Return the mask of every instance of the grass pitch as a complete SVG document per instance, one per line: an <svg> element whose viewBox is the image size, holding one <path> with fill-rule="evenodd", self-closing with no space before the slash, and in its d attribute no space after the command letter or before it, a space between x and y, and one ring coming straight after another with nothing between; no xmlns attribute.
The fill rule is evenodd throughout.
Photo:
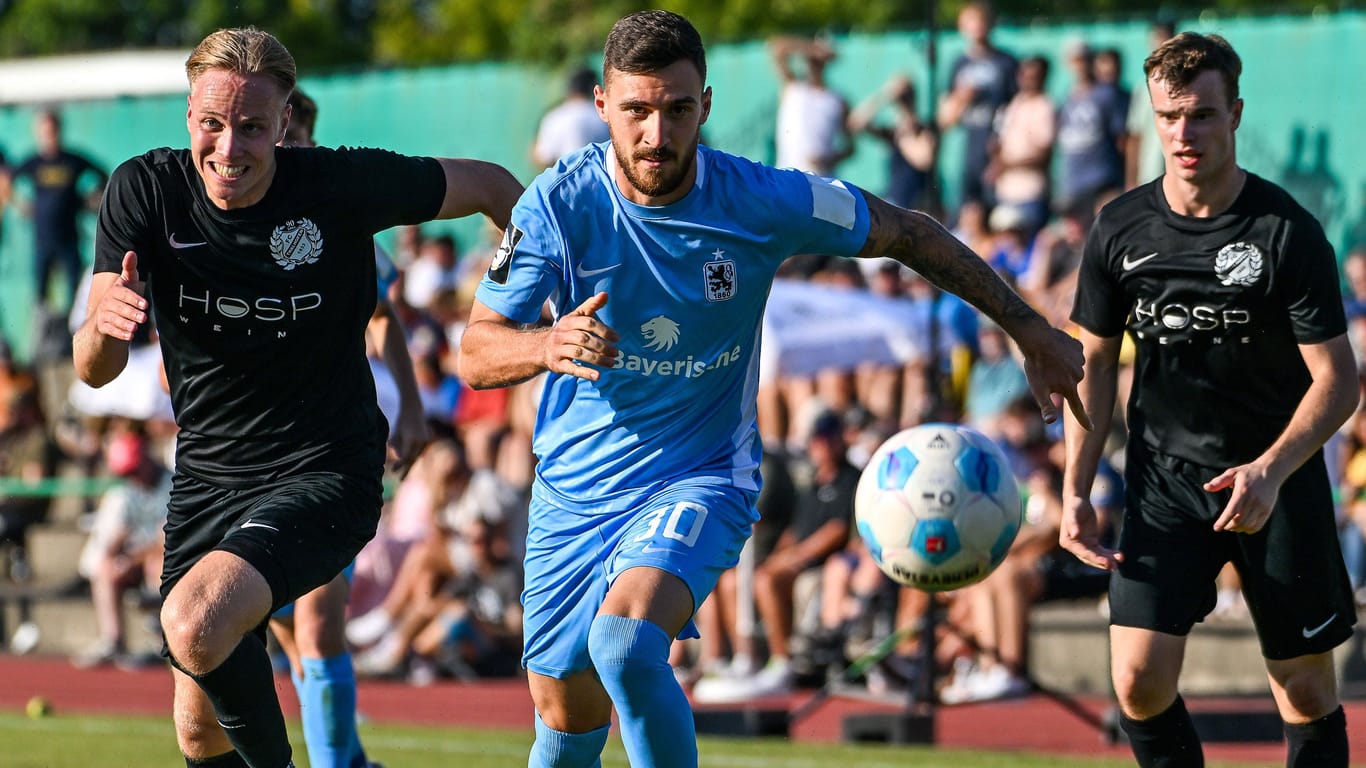
<svg viewBox="0 0 1366 768"><path fill-rule="evenodd" d="M0 712L0 765L11 768L183 768L184 763L178 751L169 717L130 716L54 715L33 719L17 712ZM828 768L841 765L862 768L1116 768L1133 765L1127 760L992 753L928 747L795 743L777 739L731 739L703 738L700 743L701 765L710 768ZM529 731L398 726L363 724L362 737L371 758L394 768L518 768L525 765L531 738ZM603 757L603 766L618 768L628 765L619 739L612 738ZM308 765L298 724L290 723L299 768ZM1246 768L1260 764L1211 762L1211 767Z"/></svg>

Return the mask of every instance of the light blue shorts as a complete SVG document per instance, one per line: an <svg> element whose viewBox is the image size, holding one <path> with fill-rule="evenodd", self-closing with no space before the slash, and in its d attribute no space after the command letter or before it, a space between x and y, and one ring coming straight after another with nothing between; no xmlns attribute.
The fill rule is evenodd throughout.
<svg viewBox="0 0 1366 768"><path fill-rule="evenodd" d="M685 582L693 595L693 611L711 593L721 573L734 566L758 516L755 493L710 484L677 484L655 494L634 508L612 513L584 513L565 509L534 487L530 505L525 566L523 666L530 671L558 679L589 668L588 637L591 624L616 577L631 567L648 566L676 575ZM691 620L678 635L683 638L699 636Z"/></svg>

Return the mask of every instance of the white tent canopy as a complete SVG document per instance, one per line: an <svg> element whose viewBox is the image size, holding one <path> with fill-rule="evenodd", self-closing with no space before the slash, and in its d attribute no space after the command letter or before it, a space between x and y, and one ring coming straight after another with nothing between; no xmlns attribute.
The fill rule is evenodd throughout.
<svg viewBox="0 0 1366 768"><path fill-rule="evenodd" d="M0 104L38 104L144 95L188 92L188 84L183 71L190 50L151 50L89 53L61 56L0 60Z"/></svg>

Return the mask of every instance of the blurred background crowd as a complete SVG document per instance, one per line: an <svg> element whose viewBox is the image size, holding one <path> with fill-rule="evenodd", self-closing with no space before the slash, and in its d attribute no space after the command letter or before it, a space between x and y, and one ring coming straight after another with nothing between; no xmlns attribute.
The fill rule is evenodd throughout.
<svg viewBox="0 0 1366 768"><path fill-rule="evenodd" d="M1090 599L1103 610L1104 574L1086 570L1057 547L1062 459L1060 426L1042 423L1009 338L972 308L895 262L848 260L813 254L790 259L775 284L765 330L758 417L766 449L760 523L739 568L727 575L697 615L704 638L676 645L675 671L699 700L734 701L837 680L881 693L899 692L934 671L945 703L989 699L1027 691L1029 608L1042 599ZM870 190L897 204L933 213L1055 325L1068 328L1076 270L1094 215L1109 199L1162 174L1162 160L1139 63L1075 38L1059 58L1003 49L994 43L991 7L970 2L958 16L964 51L951 65L933 114L919 114L918 82L899 74L860 93L840 93L824 77L841 53L829 39L778 37L767 44L780 92L774 122L776 165L837 177L856 148L884 154L886 188ZM406 678L419 685L444 676L467 680L519 674L522 534L535 463L531 448L539 381L493 391L473 391L458 379L455 355L473 295L496 246L495 232L468 239L408 226L397 233L390 255L398 269L387 296L403 326L433 439L406 477L393 477L380 531L356 560L347 633L359 674ZM96 610L98 639L72 659L79 665L134 662L123 605L155 608L161 530L176 431L162 384L154 328L135 346L127 372L101 391L72 382L69 338L83 315L87 254L77 223L97 205L107 170L67 143L58 109L37 115L32 157L0 157L0 212L31 219L34 311L29 359L20 361L0 339L0 581L23 585L33 579L27 533L52 519L55 493L17 492L63 478L80 489L79 526L89 534L73 589L87 590ZM980 585L938 596L896 588L871 562L851 521L858 473L878 444L901 429L931 421L965 422L996 440L1008 455L1024 496L1025 526L1006 563ZM1330 446L1339 479L1342 537L1356 587L1366 579L1366 416L1360 412ZM607 134L592 105L594 71L571 72L563 100L545 113L529 153L538 168ZM1339 253L1353 347L1366 367L1366 237L1356 237ZM1122 417L1093 502L1112 523L1122 507ZM955 135L958 200L948 206L941 192L942 137ZM853 678L843 670L896 631L892 652ZM1216 616L1238 618L1242 609L1235 581L1226 578ZM934 659L917 628L931 609L941 616ZM379 397L397 392L375 351ZM1154 46L1175 31L1162 21L1150 29ZM1068 84L1060 101L1049 83L1060 78ZM0 260L31 258L11 248Z"/></svg>

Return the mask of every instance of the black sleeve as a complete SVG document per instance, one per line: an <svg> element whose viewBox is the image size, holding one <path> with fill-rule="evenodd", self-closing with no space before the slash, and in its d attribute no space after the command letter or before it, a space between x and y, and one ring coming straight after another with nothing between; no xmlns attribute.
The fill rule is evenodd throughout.
<svg viewBox="0 0 1366 768"><path fill-rule="evenodd" d="M152 173L142 158L133 158L120 165L110 179L102 199L96 229L94 263L94 272L120 272L125 251L133 251L138 254L140 271L148 271L155 252L153 245L155 236L149 223L159 220L156 210L155 180Z"/></svg>
<svg viewBox="0 0 1366 768"><path fill-rule="evenodd" d="M1108 240L1103 233L1102 217L1098 217L1088 234L1078 272L1078 279L1071 320L1087 330L1101 337L1114 337L1123 333L1129 309L1125 304L1124 296L1111 268Z"/></svg>
<svg viewBox="0 0 1366 768"><path fill-rule="evenodd" d="M433 219L440 212L446 193L445 173L438 161L432 158L401 155L387 150L342 148L337 150L335 159L348 196L352 197L359 214L366 217L366 228L373 233L401 225L422 223Z"/></svg>
<svg viewBox="0 0 1366 768"><path fill-rule="evenodd" d="M1339 289L1338 270L1334 250L1315 219L1305 213L1291 221L1291 230L1281 256L1284 261L1282 268L1292 276L1282 284L1282 296L1286 304L1295 337L1299 343L1318 343L1346 333L1345 313Z"/></svg>

